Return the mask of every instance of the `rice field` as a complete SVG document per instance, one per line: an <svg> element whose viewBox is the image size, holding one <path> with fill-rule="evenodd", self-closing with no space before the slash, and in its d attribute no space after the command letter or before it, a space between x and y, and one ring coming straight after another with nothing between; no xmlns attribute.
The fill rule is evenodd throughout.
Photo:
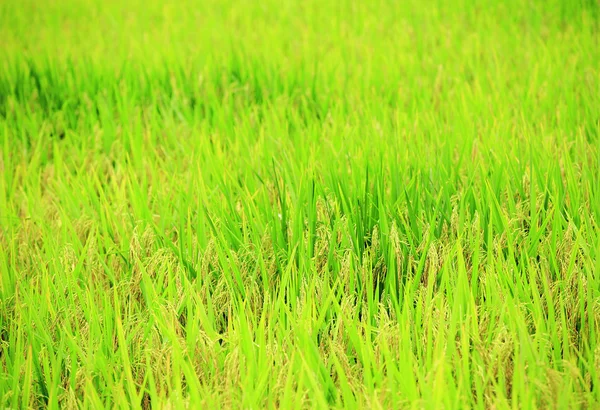
<svg viewBox="0 0 600 410"><path fill-rule="evenodd" d="M182 0L177 2L153 0L0 0L0 408L263 408L474 409L600 408L600 4L595 0L303 0Z"/></svg>

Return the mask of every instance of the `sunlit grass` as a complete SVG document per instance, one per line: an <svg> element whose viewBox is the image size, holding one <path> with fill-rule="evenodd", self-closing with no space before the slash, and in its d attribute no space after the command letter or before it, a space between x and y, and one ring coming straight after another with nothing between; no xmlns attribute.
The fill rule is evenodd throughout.
<svg viewBox="0 0 600 410"><path fill-rule="evenodd" d="M600 402L600 226L600 64L599 3L591 0L427 1L180 1L58 1L8 0L0 8L0 407L309 408L596 408Z"/></svg>

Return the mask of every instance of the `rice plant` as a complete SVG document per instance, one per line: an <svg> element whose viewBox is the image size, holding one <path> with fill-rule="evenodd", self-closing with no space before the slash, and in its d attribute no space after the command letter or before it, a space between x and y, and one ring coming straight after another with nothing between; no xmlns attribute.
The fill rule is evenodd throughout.
<svg viewBox="0 0 600 410"><path fill-rule="evenodd" d="M182 0L174 3L155 0L7 0L0 3L0 408L9 408L515 408L596 408L600 407L600 3L594 0L376 0L361 2L346 0Z"/></svg>

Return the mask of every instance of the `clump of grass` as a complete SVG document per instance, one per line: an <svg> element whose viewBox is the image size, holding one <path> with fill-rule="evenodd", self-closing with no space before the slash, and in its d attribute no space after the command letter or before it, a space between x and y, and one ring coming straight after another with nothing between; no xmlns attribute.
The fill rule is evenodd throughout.
<svg viewBox="0 0 600 410"><path fill-rule="evenodd" d="M598 218L600 207L600 57L597 2L538 1L364 2L219 2L163 4L155 0L118 2L69 0L61 3L9 2L0 6L0 337L0 407L188 407L535 408L596 407L600 401L600 298Z"/></svg>

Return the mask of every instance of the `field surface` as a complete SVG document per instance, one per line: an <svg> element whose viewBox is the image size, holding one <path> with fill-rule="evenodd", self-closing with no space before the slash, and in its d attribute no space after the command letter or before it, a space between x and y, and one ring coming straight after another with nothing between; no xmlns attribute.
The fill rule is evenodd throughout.
<svg viewBox="0 0 600 410"><path fill-rule="evenodd" d="M600 408L600 3L594 0L296 0L234 1L0 0L0 408L413 408L417 409Z"/></svg>

